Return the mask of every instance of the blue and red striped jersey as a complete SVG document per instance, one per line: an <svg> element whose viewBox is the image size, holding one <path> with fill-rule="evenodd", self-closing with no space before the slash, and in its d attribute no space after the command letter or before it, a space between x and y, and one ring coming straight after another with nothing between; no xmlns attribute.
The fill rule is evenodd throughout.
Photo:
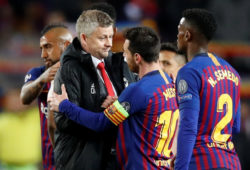
<svg viewBox="0 0 250 170"><path fill-rule="evenodd" d="M194 58L179 71L176 82L177 88L177 94L180 112L180 119L179 132L177 140L177 155L175 165L175 169L179 169L184 170L188 169L192 170L199 169L208 169L224 167L225 168L239 170L241 167L239 160L232 141L232 134L239 132L240 128L240 76L234 68L224 60L211 53L205 53L194 56Z"/></svg>
<svg viewBox="0 0 250 170"><path fill-rule="evenodd" d="M118 169L126 169L130 170L137 169L149 170L158 169L169 169L170 162L170 158L174 157L172 150L171 150L175 135L179 117L179 111L177 105L175 89L171 79L169 76L161 71L154 71L147 74L138 82L130 84L122 93L116 101L102 112L98 113L94 113L75 105L67 100L62 101L59 106L60 113L65 115L72 120L82 125L95 131L102 131L115 125L118 126L117 146L116 147L117 157L120 168Z"/></svg>
<svg viewBox="0 0 250 170"><path fill-rule="evenodd" d="M38 97L38 104L40 115L41 136L42 142L41 140L42 150L43 166L44 170L55 170L54 156L53 149L49 136L47 126L47 119L46 117L48 113L47 102L47 96L50 85L48 82L44 87L41 93ZM25 77L25 83L36 80L45 70L45 66L41 66L43 67L39 67L33 68L29 71L28 72Z"/></svg>
<svg viewBox="0 0 250 170"><path fill-rule="evenodd" d="M118 101L105 110L105 114L114 124L119 125L117 143L117 155L118 161L122 169L168 169L170 161L169 159L174 156L171 150L171 148L179 115L179 109L178 111L174 85L168 75L158 71L154 71L147 74L139 81L126 88L118 99Z"/></svg>

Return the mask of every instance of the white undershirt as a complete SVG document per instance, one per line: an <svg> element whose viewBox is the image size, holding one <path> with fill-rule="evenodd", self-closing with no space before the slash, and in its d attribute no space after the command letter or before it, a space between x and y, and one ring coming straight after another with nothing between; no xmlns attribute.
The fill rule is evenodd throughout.
<svg viewBox="0 0 250 170"><path fill-rule="evenodd" d="M91 55L92 61L96 69L99 76L104 84L105 84L100 71L97 67L99 63L103 62L105 66L105 64L104 59L101 60ZM111 80L110 81L112 85L112 87L114 91L116 96L117 96L116 90L115 89ZM105 71L107 74L109 79L110 79L108 73L106 71L105 69Z"/></svg>

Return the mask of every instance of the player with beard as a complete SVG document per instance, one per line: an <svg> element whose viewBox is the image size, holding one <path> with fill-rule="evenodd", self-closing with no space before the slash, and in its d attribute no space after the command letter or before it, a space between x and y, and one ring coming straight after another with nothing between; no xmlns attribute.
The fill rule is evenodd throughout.
<svg viewBox="0 0 250 170"><path fill-rule="evenodd" d="M105 131L111 128L118 126L118 134L116 143L117 159L121 169L169 169L169 160L174 156L171 150L171 146L175 135L179 112L177 105L174 86L170 77L160 69L158 62L160 47L160 40L158 36L152 29L145 27L136 27L128 30L125 34L125 42L123 46L124 52L123 54L126 58L129 67L131 71L138 73L140 80L128 86L114 102L110 106L112 100L106 101L108 106L103 112L95 113L79 107L68 100L67 94L64 86L62 86L62 95L53 94L51 101L51 109L59 112L63 115L83 126L98 132Z"/></svg>
<svg viewBox="0 0 250 170"><path fill-rule="evenodd" d="M41 52L41 56L46 66L37 67L32 69L28 71L25 77L25 81L21 91L20 97L23 104L29 104L37 98L38 99L38 103L40 115L41 131L42 147L43 169L48 170L55 169L53 150L51 142L49 137L47 125L47 116L48 112L47 103L47 97L48 91L50 87L50 83L53 79L60 65L59 60L61 55L66 48L72 41L72 36L67 27L61 24L52 24L46 26L41 33L40 44Z"/></svg>

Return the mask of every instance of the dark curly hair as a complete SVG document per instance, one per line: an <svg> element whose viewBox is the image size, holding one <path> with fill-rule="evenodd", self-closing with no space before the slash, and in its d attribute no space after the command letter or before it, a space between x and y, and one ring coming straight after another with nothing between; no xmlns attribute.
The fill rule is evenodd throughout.
<svg viewBox="0 0 250 170"><path fill-rule="evenodd" d="M162 44L161 42L161 47L160 51L167 50L167 51L171 51L177 53L178 53L178 51L177 44L173 42L163 42Z"/></svg>
<svg viewBox="0 0 250 170"><path fill-rule="evenodd" d="M179 61L177 62L179 63L183 63L183 64L187 63L187 59L186 55L182 52L178 50L177 43L175 42L162 42L161 45L160 51L170 51L175 53L178 55L175 55L175 60Z"/></svg>
<svg viewBox="0 0 250 170"><path fill-rule="evenodd" d="M212 39L215 32L217 28L217 25L214 17L212 13L204 9L192 8L194 9L187 9L184 11L183 12L182 16L193 26L202 34L205 36L208 41L209 41Z"/></svg>
<svg viewBox="0 0 250 170"><path fill-rule="evenodd" d="M148 27L135 27L127 30L126 31L124 35L125 39L127 39L130 41L128 49L129 49L132 54L139 53L145 61L149 63L154 61L155 62L157 61L159 57L160 47L160 39L156 32L152 29Z"/></svg>

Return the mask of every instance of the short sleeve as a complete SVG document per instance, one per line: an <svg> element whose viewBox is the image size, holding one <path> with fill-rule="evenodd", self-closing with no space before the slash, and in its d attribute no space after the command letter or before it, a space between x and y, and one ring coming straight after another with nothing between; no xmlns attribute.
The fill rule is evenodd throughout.
<svg viewBox="0 0 250 170"><path fill-rule="evenodd" d="M38 68L33 68L29 70L25 76L24 83L28 83L27 82L36 80L43 72L45 69L44 67L36 67Z"/></svg>

